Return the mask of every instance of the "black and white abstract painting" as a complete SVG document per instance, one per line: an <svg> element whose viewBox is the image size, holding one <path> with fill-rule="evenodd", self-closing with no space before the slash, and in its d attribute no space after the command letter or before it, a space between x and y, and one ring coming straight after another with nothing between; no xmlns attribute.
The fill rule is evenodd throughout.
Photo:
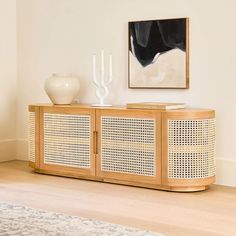
<svg viewBox="0 0 236 236"><path fill-rule="evenodd" d="M129 22L129 88L188 88L189 82L189 68L188 35L188 18L180 18L178 19L171 19L157 20L143 21Z"/></svg>

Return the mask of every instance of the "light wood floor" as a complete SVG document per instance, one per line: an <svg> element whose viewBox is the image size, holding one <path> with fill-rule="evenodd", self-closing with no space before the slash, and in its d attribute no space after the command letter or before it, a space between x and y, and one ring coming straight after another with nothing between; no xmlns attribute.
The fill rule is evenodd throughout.
<svg viewBox="0 0 236 236"><path fill-rule="evenodd" d="M0 201L24 205L35 208L92 218L114 223L126 225L163 233L172 236L219 236L225 235L236 236L236 188L233 188L213 185L208 191L193 193L176 193L110 184L74 179L36 174L30 170L26 162L18 161L0 163Z"/></svg>

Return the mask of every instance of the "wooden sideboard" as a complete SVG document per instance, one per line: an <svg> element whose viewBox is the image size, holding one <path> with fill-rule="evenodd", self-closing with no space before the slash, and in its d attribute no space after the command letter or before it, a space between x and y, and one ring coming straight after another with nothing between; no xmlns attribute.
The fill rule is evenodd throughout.
<svg viewBox="0 0 236 236"><path fill-rule="evenodd" d="M30 165L36 172L41 173L122 184L174 191L194 191L205 190L215 179L215 111L208 109L151 110L143 109L128 109L124 107L99 108L81 104L68 105L34 104L29 106L29 159Z"/></svg>

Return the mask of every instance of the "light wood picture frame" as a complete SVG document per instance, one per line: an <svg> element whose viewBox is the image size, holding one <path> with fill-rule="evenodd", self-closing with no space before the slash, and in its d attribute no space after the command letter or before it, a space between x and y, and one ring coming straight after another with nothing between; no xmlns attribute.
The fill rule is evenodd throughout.
<svg viewBox="0 0 236 236"><path fill-rule="evenodd" d="M129 33L128 68L128 87L136 89L160 88L163 89L185 89L189 88L189 18L179 18L175 19L150 20L146 21L133 21L128 23Z"/></svg>

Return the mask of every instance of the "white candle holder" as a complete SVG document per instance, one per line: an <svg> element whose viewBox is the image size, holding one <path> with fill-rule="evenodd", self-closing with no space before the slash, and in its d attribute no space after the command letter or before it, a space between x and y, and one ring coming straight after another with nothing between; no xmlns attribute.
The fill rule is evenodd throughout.
<svg viewBox="0 0 236 236"><path fill-rule="evenodd" d="M96 56L94 53L93 58L93 81L97 88L96 91L96 95L99 99L99 103L97 104L92 104L92 106L106 107L111 106L113 105L109 104L105 104L104 102L104 99L109 95L109 91L107 86L112 82L112 57L110 54L109 59L109 74L108 79L106 82L104 78L105 77L104 72L104 50L102 50L101 53L101 60L100 77L100 81L98 81L96 71Z"/></svg>

